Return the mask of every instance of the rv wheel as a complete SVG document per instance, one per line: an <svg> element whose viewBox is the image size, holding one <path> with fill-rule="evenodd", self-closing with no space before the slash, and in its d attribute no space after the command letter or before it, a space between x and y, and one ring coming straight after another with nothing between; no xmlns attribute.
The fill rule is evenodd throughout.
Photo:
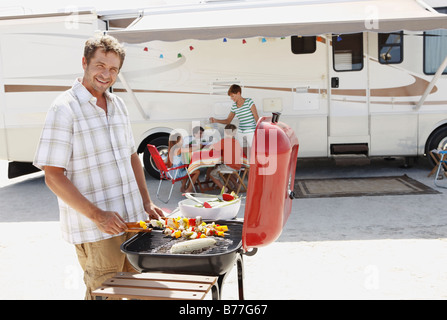
<svg viewBox="0 0 447 320"><path fill-rule="evenodd" d="M438 129L429 137L429 138L426 145L426 149L425 151L427 155L431 150L436 149L442 149L447 148L447 127L442 127ZM432 157L428 156L430 164L434 167L436 164L432 158Z"/></svg>
<svg viewBox="0 0 447 320"><path fill-rule="evenodd" d="M156 166L147 148L144 148L143 161L144 167L147 173L148 173L153 177L160 180L160 176L159 171ZM149 141L148 143L156 146L162 158L166 161L168 153L168 145L169 137L167 136L161 136L156 138Z"/></svg>

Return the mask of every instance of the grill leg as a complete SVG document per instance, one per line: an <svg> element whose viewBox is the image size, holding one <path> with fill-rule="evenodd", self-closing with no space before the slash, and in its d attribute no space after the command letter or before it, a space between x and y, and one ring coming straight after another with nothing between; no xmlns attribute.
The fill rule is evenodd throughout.
<svg viewBox="0 0 447 320"><path fill-rule="evenodd" d="M237 262L236 260L237 266L238 284L239 300L244 300L244 289L243 284L244 276L243 259L242 254L238 253L237 258Z"/></svg>
<svg viewBox="0 0 447 320"><path fill-rule="evenodd" d="M241 253L238 253L236 259L237 268L238 286L238 290L239 300L244 300L244 288L243 283L244 277L243 258ZM221 300L224 281L227 276L228 276L228 272L224 274L219 276L218 279L216 283L212 288L212 299L215 300Z"/></svg>
<svg viewBox="0 0 447 320"><path fill-rule="evenodd" d="M211 289L212 291L212 299L215 300L220 300L221 298L221 289L222 285L219 280L220 280L220 275L215 285L213 285Z"/></svg>
<svg viewBox="0 0 447 320"><path fill-rule="evenodd" d="M226 273L222 275L219 275L216 283L212 288L212 299L215 300L221 300L222 296L222 292L223 286L224 281L228 274L229 273Z"/></svg>
<svg viewBox="0 0 447 320"><path fill-rule="evenodd" d="M242 255L238 252L236 260L237 268L238 286L238 290L239 300L244 300L244 295L243 280L244 276L243 267L243 260ZM212 288L212 299L215 300L221 300L222 296L223 285L225 280L228 275L228 273L219 276L217 281L216 283Z"/></svg>

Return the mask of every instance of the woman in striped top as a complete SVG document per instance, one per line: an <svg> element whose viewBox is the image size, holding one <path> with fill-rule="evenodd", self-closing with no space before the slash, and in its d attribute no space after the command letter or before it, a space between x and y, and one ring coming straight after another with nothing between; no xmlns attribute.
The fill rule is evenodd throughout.
<svg viewBox="0 0 447 320"><path fill-rule="evenodd" d="M227 124L231 123L235 115L236 115L239 120L239 122L237 138L242 146L246 155L248 155L247 151L251 146L258 119L259 118L256 107L252 99L248 98L243 98L241 95L241 86L234 84L229 87L228 94L234 103L229 114L227 118L223 120L219 120L212 117L210 119L210 123L218 123Z"/></svg>

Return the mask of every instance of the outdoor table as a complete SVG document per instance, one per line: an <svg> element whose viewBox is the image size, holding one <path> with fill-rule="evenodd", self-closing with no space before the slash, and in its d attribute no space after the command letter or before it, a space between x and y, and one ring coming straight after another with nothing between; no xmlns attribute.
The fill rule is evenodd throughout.
<svg viewBox="0 0 447 320"><path fill-rule="evenodd" d="M210 149L202 149L204 150L193 152L190 156L191 161L190 161L188 169L188 174L190 174L193 172L202 168L211 168L218 164L223 163L223 157L220 152L214 152ZM202 181L197 180L197 182L202 193L203 192L208 191L212 189L214 185L213 181L206 181L200 182ZM246 156L243 154L242 166L246 168L244 175L245 176L246 171L249 167L249 162ZM209 183L213 184L210 188ZM246 189L245 184L244 187ZM238 192L240 188L239 186Z"/></svg>
<svg viewBox="0 0 447 320"><path fill-rule="evenodd" d="M223 156L218 152L213 152L213 150L207 149L209 150L204 150L193 152L190 158L191 158L188 169L188 173L190 174L195 171L202 168L214 167L215 165L223 163ZM246 156L247 155L243 155L242 166L249 167L249 162Z"/></svg>

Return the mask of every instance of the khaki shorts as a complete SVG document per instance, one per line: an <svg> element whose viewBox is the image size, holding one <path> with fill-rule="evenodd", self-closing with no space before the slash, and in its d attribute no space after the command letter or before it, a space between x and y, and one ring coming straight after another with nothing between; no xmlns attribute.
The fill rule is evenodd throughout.
<svg viewBox="0 0 447 320"><path fill-rule="evenodd" d="M89 300L93 299L91 292L100 286L104 281L113 276L118 272L135 272L135 270L127 260L125 254L121 252L120 248L121 244L136 233L125 233L125 234L108 239L95 242L80 244L75 245L76 251L80 265L84 271L84 282L86 286L86 292L85 299Z"/></svg>

